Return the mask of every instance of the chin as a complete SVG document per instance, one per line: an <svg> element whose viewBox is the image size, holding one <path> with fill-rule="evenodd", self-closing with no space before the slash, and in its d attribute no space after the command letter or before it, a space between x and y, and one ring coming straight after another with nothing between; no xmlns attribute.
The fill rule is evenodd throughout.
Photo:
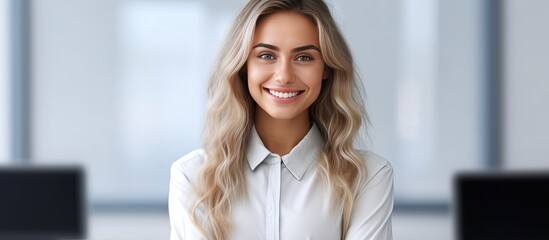
<svg viewBox="0 0 549 240"><path fill-rule="evenodd" d="M295 119L296 117L296 115L287 114L283 113L279 113L269 114L271 113L267 114L273 119L280 120L288 120Z"/></svg>
<svg viewBox="0 0 549 240"><path fill-rule="evenodd" d="M276 110L274 111L266 111L267 115L273 119L280 120L290 120L298 118L304 112L295 113L297 112L290 111Z"/></svg>

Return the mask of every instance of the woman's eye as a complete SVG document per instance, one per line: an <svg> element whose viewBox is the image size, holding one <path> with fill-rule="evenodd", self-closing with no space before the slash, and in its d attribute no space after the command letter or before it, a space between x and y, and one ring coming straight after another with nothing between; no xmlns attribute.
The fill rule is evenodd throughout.
<svg viewBox="0 0 549 240"><path fill-rule="evenodd" d="M268 53L263 53L265 54L261 54L258 56L260 59L267 60L273 60L274 58L274 56L273 55Z"/></svg>
<svg viewBox="0 0 549 240"><path fill-rule="evenodd" d="M309 56L303 55L305 56L300 56L295 59L298 61L309 61L313 60L313 58Z"/></svg>

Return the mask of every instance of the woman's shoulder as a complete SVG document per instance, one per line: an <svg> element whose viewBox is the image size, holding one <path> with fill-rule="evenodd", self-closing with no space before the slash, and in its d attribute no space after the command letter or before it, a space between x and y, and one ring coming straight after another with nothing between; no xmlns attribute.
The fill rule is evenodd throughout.
<svg viewBox="0 0 549 240"><path fill-rule="evenodd" d="M367 172L367 182L374 178L379 175L386 175L384 176L392 178L393 174L393 168L389 161L381 156L374 153L370 151L362 150L358 150L358 151L364 159Z"/></svg>
<svg viewBox="0 0 549 240"><path fill-rule="evenodd" d="M183 156L174 162L171 167L172 174L182 173L186 176L188 180L192 182L191 179L195 179L197 173L200 167L203 165L205 157L204 151L201 149L197 149Z"/></svg>

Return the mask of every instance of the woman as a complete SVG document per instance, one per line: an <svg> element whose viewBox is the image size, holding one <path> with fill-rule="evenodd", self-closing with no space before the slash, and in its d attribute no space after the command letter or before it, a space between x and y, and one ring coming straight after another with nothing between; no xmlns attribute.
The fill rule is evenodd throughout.
<svg viewBox="0 0 549 240"><path fill-rule="evenodd" d="M350 52L325 3L319 0L250 0L238 16L223 47L209 84L209 103L205 127L203 149L188 154L174 163L171 170L169 205L172 240L187 239L392 239L391 218L393 203L393 173L389 163L373 153L355 150L353 144L361 125L367 121Z"/></svg>

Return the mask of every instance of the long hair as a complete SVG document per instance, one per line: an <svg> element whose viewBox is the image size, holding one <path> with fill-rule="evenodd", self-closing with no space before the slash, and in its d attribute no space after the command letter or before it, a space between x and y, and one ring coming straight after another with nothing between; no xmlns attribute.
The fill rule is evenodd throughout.
<svg viewBox="0 0 549 240"><path fill-rule="evenodd" d="M319 178L329 189L333 210L342 210L343 214L342 238L344 238L348 229L354 201L361 183L366 178L366 167L362 156L354 149L353 144L361 125L368 122L363 103L362 86L356 76L351 53L325 2L320 0L250 0L237 17L230 30L219 55L208 85L209 100L205 125L203 146L206 160L198 179L196 189L196 198L192 200L191 211L192 221L206 239L226 239L231 227L229 216L232 201L246 195L246 184L244 173L246 148L254 120L255 104L247 88L246 61L252 45L254 31L258 20L263 16L282 11L291 11L300 13L314 20L318 28L321 52L330 76L323 81L320 95L309 109L311 119L317 124L325 143L318 157L319 161L318 170Z"/></svg>

